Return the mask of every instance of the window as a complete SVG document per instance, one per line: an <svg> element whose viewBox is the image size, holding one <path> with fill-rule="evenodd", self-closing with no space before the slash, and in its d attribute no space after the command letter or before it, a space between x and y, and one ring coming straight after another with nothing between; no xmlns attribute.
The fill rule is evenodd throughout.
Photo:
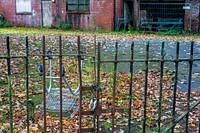
<svg viewBox="0 0 200 133"><path fill-rule="evenodd" d="M31 0L16 0L16 13L31 13Z"/></svg>
<svg viewBox="0 0 200 133"><path fill-rule="evenodd" d="M90 8L90 0L67 0L67 11L72 11L85 12L89 12Z"/></svg>

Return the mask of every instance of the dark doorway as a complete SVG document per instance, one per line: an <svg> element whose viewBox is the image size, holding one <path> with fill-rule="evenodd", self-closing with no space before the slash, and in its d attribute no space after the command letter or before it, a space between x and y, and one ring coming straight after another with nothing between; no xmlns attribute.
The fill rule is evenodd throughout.
<svg viewBox="0 0 200 133"><path fill-rule="evenodd" d="M116 29L117 31L122 30L128 30L132 29L133 25L133 21L134 17L133 18L134 14L134 0L124 0L123 5L123 17L117 17L116 22Z"/></svg>

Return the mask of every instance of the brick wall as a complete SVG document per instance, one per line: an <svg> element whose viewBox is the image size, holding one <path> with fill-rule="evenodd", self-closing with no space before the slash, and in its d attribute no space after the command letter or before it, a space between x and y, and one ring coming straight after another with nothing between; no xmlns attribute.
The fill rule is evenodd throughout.
<svg viewBox="0 0 200 133"><path fill-rule="evenodd" d="M69 23L73 25L73 27L77 28L86 29L96 29L113 30L114 26L113 19L113 4L114 0L90 0L90 12L88 13L77 13L67 12L66 9L66 0L56 0L56 2L52 4L52 10L53 26L56 26L62 23ZM0 0L0 12L2 12L5 17L6 21L8 21L18 26L40 26L42 21L41 20L41 6L40 4L41 0L31 0L32 4L32 13L28 15L24 15L16 14L16 9L15 0ZM200 1L198 0L192 0L191 11L192 32L196 32L198 30L199 22L199 7ZM123 0L115 0L116 2L116 16L123 17ZM138 6L137 0L134 0L134 27L137 28L139 22L138 17L138 10L137 4ZM190 12L186 10L185 14L184 23L184 27L187 32L189 30L190 16ZM186 0L187 3L190 0Z"/></svg>
<svg viewBox="0 0 200 133"><path fill-rule="evenodd" d="M113 28L113 0L90 0L90 13L73 13L67 12L66 17L66 23L69 23L73 25L73 27L75 27L85 29L99 29L112 30Z"/></svg>
<svg viewBox="0 0 200 133"><path fill-rule="evenodd" d="M53 25L54 26L58 26L60 24L65 23L66 17L66 0L56 0L56 2L51 5L53 6L52 9Z"/></svg>
<svg viewBox="0 0 200 133"><path fill-rule="evenodd" d="M0 1L0 13L3 11L2 2L1 0Z"/></svg>
<svg viewBox="0 0 200 133"><path fill-rule="evenodd" d="M39 26L41 22L41 17L40 4L40 0L34 0L30 1L32 2L32 14L16 14L16 5L15 0L1 0L1 1L0 5L2 6L0 11L2 12L4 16L6 21L10 22L14 25L21 26Z"/></svg>
<svg viewBox="0 0 200 133"><path fill-rule="evenodd" d="M200 23L199 20L199 13L200 1L198 0L192 0L191 3L185 4L191 7L191 10L185 10L184 24L184 28L186 32L189 32L190 30L190 21L191 23L191 32L198 32L199 24ZM190 1L191 0L186 0L186 3Z"/></svg>

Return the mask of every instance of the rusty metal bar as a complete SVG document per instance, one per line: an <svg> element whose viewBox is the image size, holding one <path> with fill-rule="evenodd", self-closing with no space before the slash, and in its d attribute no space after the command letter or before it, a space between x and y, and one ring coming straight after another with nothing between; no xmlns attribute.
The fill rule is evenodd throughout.
<svg viewBox="0 0 200 133"><path fill-rule="evenodd" d="M45 66L46 62L45 64L46 51L45 36L42 37L43 52L42 61L43 59L43 104L44 110L43 108L44 112L44 127L43 132L46 133L47 130L45 129L47 128L46 125L46 70Z"/></svg>
<svg viewBox="0 0 200 133"><path fill-rule="evenodd" d="M115 112L127 112L129 110L126 108L115 108ZM100 112L105 113L112 113L112 108L108 108L106 109L102 109L102 111Z"/></svg>
<svg viewBox="0 0 200 133"><path fill-rule="evenodd" d="M161 55L160 70L160 87L159 98L159 102L158 117L158 133L160 133L161 120L162 110L162 95L163 81L163 75L164 61L164 47L165 43L163 41L162 44L161 51Z"/></svg>
<svg viewBox="0 0 200 133"><path fill-rule="evenodd" d="M127 61L127 63L134 62L144 62L147 60L143 59L139 59L129 60L123 59L125 60L117 60L117 62L122 62L126 63ZM194 61L192 62L196 61L200 61L200 59L191 59L193 60L189 59L187 59L181 58L183 59L178 59L178 62L183 62ZM113 63L116 61L110 60L103 60L105 61L101 61L101 63ZM26 56L13 56L11 54L10 58L12 59L13 58L26 58ZM177 60L169 59L166 59L162 61L166 62L177 62ZM149 59L149 62L158 62L162 60L159 59ZM0 59L6 59L10 57L7 56L0 56ZM29 57L32 56L44 56L41 54L42 55L37 54L39 55L29 55ZM69 54L64 54L61 56L72 56ZM53 54L50 56L60 56L57 54ZM86 56L88 55L82 54L81 55L86 57L88 57ZM77 56L77 54L73 54L73 56ZM88 56L89 57L94 57L92 56Z"/></svg>
<svg viewBox="0 0 200 133"><path fill-rule="evenodd" d="M101 63L101 49L100 45L101 45L99 41L98 43L98 55L97 58L98 62L97 66L98 64L97 69L97 84L99 88L100 86L100 77ZM99 120L99 116L97 116L97 133L99 133L99 128L100 130L99 124L100 126ZM99 105L99 99L97 99L97 108Z"/></svg>
<svg viewBox="0 0 200 133"><path fill-rule="evenodd" d="M148 64L149 60L148 62L149 58L149 42L147 42L146 45L146 54L145 69L145 79L144 94L144 109L143 124L143 133L147 132L146 131L146 112L147 100L147 96L148 82Z"/></svg>
<svg viewBox="0 0 200 133"><path fill-rule="evenodd" d="M82 111L82 115L94 115L94 111Z"/></svg>
<svg viewBox="0 0 200 133"><path fill-rule="evenodd" d="M165 62L182 62L186 61L184 62L193 61L200 61L200 59L191 59L193 60L189 59L181 59L175 60L177 59L172 60L168 59L163 60ZM122 62L126 63L127 61L127 63L132 62L144 62L147 60L145 59L135 59L133 60L117 60L118 63ZM113 63L117 61L112 60L103 60L105 61L101 61L101 63ZM159 59L149 59L149 62L159 62L162 60Z"/></svg>
<svg viewBox="0 0 200 133"><path fill-rule="evenodd" d="M7 68L8 66L7 70L8 74L7 78L8 82L9 99L9 112L10 126L10 133L13 133L13 112L12 97L12 93L11 78L11 61L9 57L10 57L10 40L9 35L6 39L7 49L7 57L8 55L7 62Z"/></svg>
<svg viewBox="0 0 200 133"><path fill-rule="evenodd" d="M190 100L191 86L192 73L193 61L192 62L193 56L193 52L194 42L191 42L190 55L191 62L190 60L189 63L189 69L188 82L188 86L187 101L187 107L189 111L190 104ZM186 123L185 132L188 133L189 132L188 129L188 124L189 126L188 122L189 116L189 112L186 116Z"/></svg>
<svg viewBox="0 0 200 133"><path fill-rule="evenodd" d="M62 54L62 56L73 56L77 57L78 54ZM42 54L29 54L29 56L42 56ZM88 57L92 57L93 59L93 55L80 54L83 56ZM59 56L59 54L53 54L50 56ZM7 57L6 55L5 58ZM25 57L24 56L24 58L25 58Z"/></svg>
<svg viewBox="0 0 200 133"><path fill-rule="evenodd" d="M132 85L133 81L132 83L133 77L133 62L130 62L130 81L129 96L129 117L128 121L129 133L131 133L131 117L132 103L133 96L132 95L132 89L133 83ZM131 47L131 60L135 59L134 58L134 42L132 42Z"/></svg>
<svg viewBox="0 0 200 133"><path fill-rule="evenodd" d="M60 54L59 59L59 66L60 70L59 77L59 82L60 86L59 84L60 90L60 133L64 132L63 131L63 122L62 121L63 113L62 109L63 111L62 103L63 105L62 98L63 100L62 95L62 39L60 35L59 37L59 56Z"/></svg>
<svg viewBox="0 0 200 133"><path fill-rule="evenodd" d="M128 112L126 111L130 109L128 108L115 108L115 112L119 112L123 113L124 112ZM99 112L104 113L111 113L112 112L112 108L106 108L108 109L103 109ZM82 111L82 115L94 115L94 111Z"/></svg>
<svg viewBox="0 0 200 133"><path fill-rule="evenodd" d="M172 114L173 118L172 122L174 123L175 121L175 116L176 110L175 112L176 104L176 96L177 90L178 76L178 67L179 63L178 65L179 61L178 63L179 55L179 42L177 42L176 47L176 56L175 67L175 71L174 84L174 88L173 103L173 107ZM171 130L172 133L174 133L174 126Z"/></svg>
<svg viewBox="0 0 200 133"><path fill-rule="evenodd" d="M93 51L94 53L93 53L93 62L94 64L93 65L94 65L94 81L96 83L97 78L96 78L96 35L94 35L94 46L93 46L93 49L94 51ZM96 117L94 113L94 116L93 116L93 128L94 128L94 131L96 130ZM97 101L98 103L97 103L97 107L99 106L99 101ZM97 96L98 94L95 94ZM98 93L98 92L95 92ZM98 116L97 116L98 117ZM97 118L98 119L98 118Z"/></svg>
<svg viewBox="0 0 200 133"><path fill-rule="evenodd" d="M96 79L97 81L96 76L96 34L94 37L94 54L93 58L94 66L94 72L95 82L96 84Z"/></svg>
<svg viewBox="0 0 200 133"><path fill-rule="evenodd" d="M82 86L82 91L92 90L94 89L90 86Z"/></svg>
<svg viewBox="0 0 200 133"><path fill-rule="evenodd" d="M21 55L17 56L11 56L13 55L9 56L0 56L0 59L9 59L7 58L11 59L22 58L26 58L26 56L19 56Z"/></svg>
<svg viewBox="0 0 200 133"><path fill-rule="evenodd" d="M196 102L189 108L189 110L184 113L176 119L172 125L168 128L167 128L161 133L167 133L169 130L174 128L178 122L179 122L191 111L197 106L200 104L200 100Z"/></svg>
<svg viewBox="0 0 200 133"><path fill-rule="evenodd" d="M116 88L116 82L117 70L117 66L118 52L118 42L116 42L115 45L115 58L114 67L114 71L113 75L114 73L113 82L113 86L112 101L112 109L111 113L112 117L112 133L114 133L115 128L114 127L115 113L115 102Z"/></svg>
<svg viewBox="0 0 200 133"><path fill-rule="evenodd" d="M79 97L79 133L83 132L82 131L82 78L81 63L81 58L80 49L81 51L80 44L80 36L77 37L78 52L78 62L79 76L79 84L80 84L79 88L80 92Z"/></svg>
<svg viewBox="0 0 200 133"><path fill-rule="evenodd" d="M28 36L26 36L26 98L27 112L27 133L31 132L30 131L29 126L30 125L29 120L29 101L28 103L29 99L29 69L28 71L29 65L28 64L29 62L28 57L29 53L28 40Z"/></svg>
<svg viewBox="0 0 200 133"><path fill-rule="evenodd" d="M88 132L86 133L90 132L94 132L94 129L92 128L82 128L81 131L84 132ZM78 132L79 132L79 131L78 130Z"/></svg>

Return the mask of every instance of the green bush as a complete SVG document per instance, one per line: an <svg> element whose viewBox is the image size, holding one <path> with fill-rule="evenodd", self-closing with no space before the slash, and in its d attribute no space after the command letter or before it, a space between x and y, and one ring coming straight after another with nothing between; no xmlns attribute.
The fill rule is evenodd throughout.
<svg viewBox="0 0 200 133"><path fill-rule="evenodd" d="M4 21L4 17L0 15L0 22L3 22Z"/></svg>
<svg viewBox="0 0 200 133"><path fill-rule="evenodd" d="M166 35L179 35L183 32L180 30L170 30L168 31L167 31L163 34Z"/></svg>
<svg viewBox="0 0 200 133"><path fill-rule="evenodd" d="M0 22L0 28L3 28L12 27L12 24L8 22Z"/></svg>
<svg viewBox="0 0 200 133"><path fill-rule="evenodd" d="M5 21L3 16L0 14L0 28L12 27L12 24L8 22Z"/></svg>
<svg viewBox="0 0 200 133"><path fill-rule="evenodd" d="M64 30L63 31L72 29L72 26L69 24L67 24L63 23L64 24L61 24L60 28L62 29L60 30Z"/></svg>

